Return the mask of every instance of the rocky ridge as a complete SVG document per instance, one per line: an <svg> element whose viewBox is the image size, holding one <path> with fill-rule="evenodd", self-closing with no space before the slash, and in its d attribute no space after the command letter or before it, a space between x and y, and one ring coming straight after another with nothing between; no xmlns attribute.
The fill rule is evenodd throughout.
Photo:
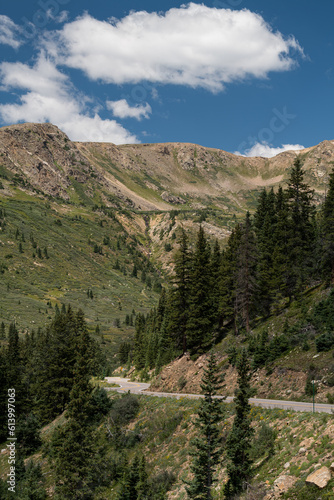
<svg viewBox="0 0 334 500"><path fill-rule="evenodd" d="M4 177L13 175L22 188L37 190L39 194L76 202L99 200L108 206L120 203L124 206L141 211L202 208L213 206L221 210L234 213L252 208L258 192L264 187L277 186L287 180L296 152L288 151L270 159L258 157L244 158L221 150L183 143L116 145L109 143L74 143L60 130L50 123L40 124L25 123L0 128L0 174ZM323 196L329 173L334 164L334 141L326 141L302 152L307 180L316 191L319 198Z"/></svg>

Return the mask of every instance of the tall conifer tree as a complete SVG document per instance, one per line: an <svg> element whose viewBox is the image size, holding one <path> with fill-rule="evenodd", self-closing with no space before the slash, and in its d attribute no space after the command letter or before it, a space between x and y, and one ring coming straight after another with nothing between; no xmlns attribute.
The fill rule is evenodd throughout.
<svg viewBox="0 0 334 500"><path fill-rule="evenodd" d="M211 278L210 255L210 248L201 225L197 237L196 246L193 259L193 264L191 276L189 311L187 326L187 330L188 346L192 352L204 352L212 342L212 330L214 322L214 314L211 293Z"/></svg>
<svg viewBox="0 0 334 500"><path fill-rule="evenodd" d="M182 349L183 353L187 351L187 325L189 309L190 291L191 254L188 245L188 238L183 228L182 228L179 248L175 256L175 276L173 280L173 287L171 291L169 314L169 323L168 328L171 334L175 337L177 346Z"/></svg>
<svg viewBox="0 0 334 500"><path fill-rule="evenodd" d="M237 271L237 257L241 241L241 225L237 224L233 230L228 240L226 249L223 252L221 260L220 275L220 299L219 310L220 326L229 321L234 320L235 331L237 331L236 320L236 309L235 305L236 291L236 281L235 279Z"/></svg>
<svg viewBox="0 0 334 500"><path fill-rule="evenodd" d="M200 500L209 500L213 499L212 492L213 485L216 480L214 476L220 461L222 450L222 446L220 426L223 416L222 401L214 397L222 387L222 377L219 375L215 355L211 352L202 380L201 387L204 397L201 402L195 425L198 433L192 443L194 448L190 453L193 458L191 466L191 471L194 477L191 482L187 482L186 490L189 498Z"/></svg>
<svg viewBox="0 0 334 500"><path fill-rule="evenodd" d="M78 313L77 318L78 334L75 342L76 356L76 362L74 368L74 378L66 413L67 421L57 434L53 443L57 481L56 497L60 499L89 499L93 497L91 472L93 468L94 455L92 430L90 424L90 417L92 413L91 401L92 387L90 383L90 339L87 329L82 321L82 314Z"/></svg>
<svg viewBox="0 0 334 500"><path fill-rule="evenodd" d="M305 281L311 274L313 270L313 258L315 251L315 226L314 219L315 209L313 201L313 197L314 193L304 181L304 172L300 157L296 157L291 173L287 190L287 196L290 215L290 229L288 245L290 276L288 293L289 299L296 293L300 292Z"/></svg>
<svg viewBox="0 0 334 500"><path fill-rule="evenodd" d="M246 328L247 334L250 330L250 321L255 305L255 295L257 283L256 278L256 255L257 257L255 236L253 231L249 213L248 211L245 220L241 228L241 234L240 245L238 249L236 274L235 278L236 294L236 309L238 314Z"/></svg>
<svg viewBox="0 0 334 500"><path fill-rule="evenodd" d="M320 229L322 242L321 251L322 256L321 260L323 277L327 283L334 283L334 168L329 177L329 188L326 195L326 198L322 207Z"/></svg>
<svg viewBox="0 0 334 500"><path fill-rule="evenodd" d="M267 194L265 190L261 194L257 210L254 217L254 227L256 232L258 256L257 261L257 307L259 312L266 316L270 314L270 309L273 298L273 256L276 243L274 237L277 220L275 209L275 195L273 189Z"/></svg>
<svg viewBox="0 0 334 500"><path fill-rule="evenodd" d="M251 426L249 397L251 396L251 389L250 382L251 376L250 367L246 350L243 349L238 360L237 366L238 376L238 386L235 393L234 404L235 402L236 413L231 431L228 437L226 445L226 453L228 461L227 469L228 477L228 481L225 486L225 495L227 499L232 498L243 490L251 475L252 465L252 461L250 457L251 440L254 432Z"/></svg>

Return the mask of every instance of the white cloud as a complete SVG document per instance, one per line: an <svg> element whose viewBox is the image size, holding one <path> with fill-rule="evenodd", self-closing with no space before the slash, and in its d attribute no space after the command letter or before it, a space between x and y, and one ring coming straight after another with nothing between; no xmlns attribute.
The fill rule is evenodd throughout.
<svg viewBox="0 0 334 500"><path fill-rule="evenodd" d="M304 146L297 144L294 145L290 144L285 144L280 147L273 147L266 143L256 143L250 149L246 150L244 154L243 154L238 151L234 152L234 154L242 156L251 157L265 157L270 158L275 156L283 152L288 151L299 151L305 149Z"/></svg>
<svg viewBox="0 0 334 500"><path fill-rule="evenodd" d="M49 9L46 13L47 17L57 23L59 23L61 24L67 21L69 16L69 12L64 10L62 11L57 15L54 14L52 9Z"/></svg>
<svg viewBox="0 0 334 500"><path fill-rule="evenodd" d="M106 104L108 109L112 111L114 116L122 119L127 118L134 118L140 120L143 118L149 118L149 116L152 112L151 106L147 103L144 105L137 105L133 107L130 106L125 99L122 99L117 101L107 101Z"/></svg>
<svg viewBox="0 0 334 500"><path fill-rule="evenodd" d="M18 36L20 32L20 28L8 17L5 15L0 15L0 44L5 44L10 46L15 49L19 48L22 43L19 39Z"/></svg>
<svg viewBox="0 0 334 500"><path fill-rule="evenodd" d="M176 84L205 88L214 92L221 91L227 83L244 79L249 77L266 78L271 71L285 71L290 69L296 64L294 55L303 53L297 41L291 36L286 38L279 32L274 32L261 16L245 9L241 11L222 9L191 3L180 8L174 8L162 14L144 12L132 12L121 20L100 21L87 14L63 26L62 30L52 33L45 40L45 46L59 63L84 71L90 79L114 84L135 83L146 81L168 84Z"/></svg>
<svg viewBox="0 0 334 500"><path fill-rule="evenodd" d="M0 117L6 123L14 123L23 121L43 123L47 121L53 123L63 130L73 140L80 141L113 142L117 144L140 142L115 120L103 119L96 113L90 114L87 108L88 98L77 92L72 86L67 76L60 72L44 55L41 55L33 68L21 63L0 63L0 78L5 90L19 89L26 92L21 95L18 103L0 105Z"/></svg>

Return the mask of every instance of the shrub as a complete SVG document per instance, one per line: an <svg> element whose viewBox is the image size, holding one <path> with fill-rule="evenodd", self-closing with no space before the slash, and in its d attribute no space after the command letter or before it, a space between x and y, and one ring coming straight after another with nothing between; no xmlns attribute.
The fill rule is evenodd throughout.
<svg viewBox="0 0 334 500"><path fill-rule="evenodd" d="M332 332L328 333L325 333L319 336L316 340L316 344L317 350L318 352L327 351L331 349L334 345L334 336Z"/></svg>
<svg viewBox="0 0 334 500"><path fill-rule="evenodd" d="M165 469L160 471L156 475L152 476L149 482L150 484L150 490L152 497L150 498L164 498L164 496L171 487L174 482L176 478L174 473Z"/></svg>
<svg viewBox="0 0 334 500"><path fill-rule="evenodd" d="M112 407L112 402L109 398L107 392L104 388L96 387L91 395L92 415L93 419L99 419L102 415L106 415Z"/></svg>
<svg viewBox="0 0 334 500"><path fill-rule="evenodd" d="M139 402L137 397L129 393L116 399L112 402L112 406L110 411L110 415L115 425L124 425L131 421L136 415L139 409Z"/></svg>
<svg viewBox="0 0 334 500"><path fill-rule="evenodd" d="M40 425L38 420L36 416L32 413L25 418L18 421L16 429L16 435L19 446L23 455L28 455L30 454L40 447L41 443L40 432Z"/></svg>
<svg viewBox="0 0 334 500"><path fill-rule="evenodd" d="M253 441L251 451L251 455L254 460L260 458L267 453L269 457L274 454L275 446L275 441L277 437L277 432L268 425L262 421L258 434Z"/></svg>

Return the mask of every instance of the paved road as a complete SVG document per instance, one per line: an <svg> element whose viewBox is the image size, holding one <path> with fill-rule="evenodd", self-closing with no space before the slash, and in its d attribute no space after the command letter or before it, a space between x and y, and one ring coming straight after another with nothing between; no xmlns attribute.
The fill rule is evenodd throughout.
<svg viewBox="0 0 334 500"><path fill-rule="evenodd" d="M198 399L204 396L196 394L173 393L155 392L146 390L151 386L147 383L135 382L130 382L129 379L118 377L106 377L106 381L109 383L114 383L119 385L120 387L114 389L119 392L126 392L130 391L131 393L140 394L151 396L180 398L183 397ZM251 398L250 403L256 406L260 406L264 408L275 408L306 412L313 412L313 404L311 403L288 401L265 399L255 398ZM315 403L315 411L317 412L334 413L334 405ZM227 397L225 401L231 402L234 397Z"/></svg>

